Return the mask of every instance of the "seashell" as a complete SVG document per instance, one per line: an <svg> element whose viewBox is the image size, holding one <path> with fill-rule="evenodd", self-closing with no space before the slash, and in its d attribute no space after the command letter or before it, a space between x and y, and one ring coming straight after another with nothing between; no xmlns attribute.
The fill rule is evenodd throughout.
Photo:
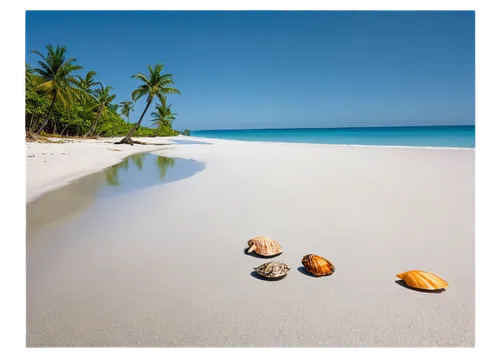
<svg viewBox="0 0 500 358"><path fill-rule="evenodd" d="M290 266L283 263L277 262L267 262L253 269L260 275L266 278L273 279L283 277L291 270Z"/></svg>
<svg viewBox="0 0 500 358"><path fill-rule="evenodd" d="M263 236L259 236L254 238L253 238L248 241L248 245L247 254L248 254L254 251L259 255L264 256L272 256L280 254L283 250L279 243L267 237Z"/></svg>
<svg viewBox="0 0 500 358"><path fill-rule="evenodd" d="M448 287L448 283L443 279L431 273L419 270L412 270L397 274L397 277L403 279L408 286L414 288L428 290L436 290L443 289Z"/></svg>
<svg viewBox="0 0 500 358"><path fill-rule="evenodd" d="M326 259L320 256L312 254L305 255L302 260L302 263L307 271L313 275L318 276L331 275L335 270L334 265Z"/></svg>

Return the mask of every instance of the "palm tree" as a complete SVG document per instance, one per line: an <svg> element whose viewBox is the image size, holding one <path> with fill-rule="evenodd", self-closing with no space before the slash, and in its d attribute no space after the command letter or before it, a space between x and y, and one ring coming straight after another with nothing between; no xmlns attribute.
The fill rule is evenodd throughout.
<svg viewBox="0 0 500 358"><path fill-rule="evenodd" d="M170 87L168 86L174 83L172 79L172 74L163 74L161 73L164 67L164 64L158 64L153 68L148 65L149 73L149 79L145 74L140 73L133 75L132 78L137 78L144 83L132 92L132 99L135 101L147 94L147 104L139 120L128 134L119 142L116 144L133 144L131 137L134 132L139 128L144 116L156 96L161 101L166 102L166 94L181 94L178 89Z"/></svg>
<svg viewBox="0 0 500 358"><path fill-rule="evenodd" d="M27 63L25 63L25 83L26 91L30 90L33 85L34 79L34 74L32 66Z"/></svg>
<svg viewBox="0 0 500 358"><path fill-rule="evenodd" d="M77 87L83 91L84 95L88 95L82 98L82 101L83 99L91 97L94 93L95 91L93 87L98 86L102 87L101 88L102 90L103 86L101 82L94 81L94 77L98 74L94 71L89 71L84 78L80 76L75 76L78 80L76 84Z"/></svg>
<svg viewBox="0 0 500 358"><path fill-rule="evenodd" d="M150 115L154 118L152 122L157 125L157 129L163 126L166 126L171 127L171 122L176 119L175 118L176 113L172 113L171 110L171 105L166 106L166 104L162 100L161 104L156 104L155 109L157 110Z"/></svg>
<svg viewBox="0 0 500 358"><path fill-rule="evenodd" d="M31 134L33 130L33 126L35 123L35 115L43 115L44 110L45 98L38 96L35 89L36 85L40 82L38 77L33 72L33 68L29 64L25 64L23 69L24 73L23 96L24 96L23 105L25 116L30 115L32 116L29 119L25 118L25 122L27 125L27 131Z"/></svg>
<svg viewBox="0 0 500 358"><path fill-rule="evenodd" d="M100 117L103 112L107 110L107 106L116 98L116 94L111 95L110 92L113 87L107 86L105 88L101 88L95 91L97 103L98 103L99 107L96 118L88 132L83 136L86 137L94 133L96 127Z"/></svg>
<svg viewBox="0 0 500 358"><path fill-rule="evenodd" d="M129 117L131 110L133 113L134 109L133 102L131 101L124 101L120 102L119 106L121 109L121 114L127 118L127 122L129 122Z"/></svg>
<svg viewBox="0 0 500 358"><path fill-rule="evenodd" d="M39 51L31 51L40 56L44 61L38 61L40 68L35 68L34 71L40 78L40 83L33 88L36 90L40 90L46 93L48 97L51 101L46 118L36 133L40 134L49 121L55 103L58 98L64 105L71 99L75 92L76 79L72 73L83 68L75 64L76 58L71 58L67 60L65 55L67 51L66 46L57 46L55 51L51 44L47 46L47 56L42 55Z"/></svg>
<svg viewBox="0 0 500 358"><path fill-rule="evenodd" d="M170 127L172 126L172 123L176 118L177 113L172 113L170 109L170 107L171 105L168 106L169 114L167 117L168 122Z"/></svg>

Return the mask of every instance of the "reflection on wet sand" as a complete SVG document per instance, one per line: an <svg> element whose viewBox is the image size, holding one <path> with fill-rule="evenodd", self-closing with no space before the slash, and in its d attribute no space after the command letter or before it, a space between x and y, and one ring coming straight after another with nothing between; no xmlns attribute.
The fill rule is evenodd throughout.
<svg viewBox="0 0 500 358"><path fill-rule="evenodd" d="M119 175L120 171L127 171L129 167L129 163L132 161L138 170L142 171L146 155L151 155L148 153L140 153L128 157L124 159L121 163L115 165L105 170L104 172L107 184L111 186L120 186ZM174 166L175 160L172 158L161 156L156 156L156 163L159 170L159 180L164 180L168 169Z"/></svg>
<svg viewBox="0 0 500 358"><path fill-rule="evenodd" d="M127 157L123 161L104 170L81 178L63 187L48 193L27 205L27 228L28 232L44 225L58 222L81 212L100 199L137 190L155 185L178 180L188 177L203 169L203 164L195 161L154 155L149 153L139 153ZM170 170L169 176L166 174Z"/></svg>

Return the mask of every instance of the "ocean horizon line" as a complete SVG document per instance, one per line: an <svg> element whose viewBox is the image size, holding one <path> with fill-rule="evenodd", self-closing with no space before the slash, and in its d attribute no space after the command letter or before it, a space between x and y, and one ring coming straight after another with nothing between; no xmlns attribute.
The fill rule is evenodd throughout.
<svg viewBox="0 0 500 358"><path fill-rule="evenodd" d="M402 128L452 128L475 127L475 123L470 125L417 125L399 126L401 125L393 126L369 126L347 127L297 127L275 128L233 128L211 129L192 129L191 132L202 131L249 131L253 130L257 131L270 130L292 130L327 129L384 129L389 128L393 129Z"/></svg>
<svg viewBox="0 0 500 358"><path fill-rule="evenodd" d="M192 136L209 137L223 139L245 140L252 141L309 143L338 144L383 145L400 146L420 146L469 147L475 147L475 125L434 125L430 126L401 126L379 127L353 127L331 128L284 128L250 129L198 130L191 131Z"/></svg>

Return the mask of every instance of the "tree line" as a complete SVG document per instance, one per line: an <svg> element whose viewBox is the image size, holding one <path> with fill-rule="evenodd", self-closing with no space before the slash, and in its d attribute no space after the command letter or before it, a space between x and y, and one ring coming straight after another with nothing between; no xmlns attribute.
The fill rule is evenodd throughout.
<svg viewBox="0 0 500 358"><path fill-rule="evenodd" d="M40 57L37 68L26 63L25 78L26 93L25 128L27 133L41 135L88 137L95 136L111 137L125 136L118 144L133 144L131 136L174 136L180 133L171 127L177 113L172 112L171 105L167 105L167 95L180 94L179 90L173 87L172 74L163 74L164 65L148 66L149 74L137 73L131 77L142 82L131 94L131 100L126 99L118 103L114 103L116 97L111 86L105 86L96 80L97 73L91 70L83 76L75 74L84 69L78 65L76 58L67 58L66 46L59 46L46 45L47 54L36 51L31 51ZM128 121L137 101L146 97L146 104L138 121L134 125ZM153 103L155 110L151 113L153 125L148 127L140 126L146 113ZM189 135L189 130L182 133Z"/></svg>

